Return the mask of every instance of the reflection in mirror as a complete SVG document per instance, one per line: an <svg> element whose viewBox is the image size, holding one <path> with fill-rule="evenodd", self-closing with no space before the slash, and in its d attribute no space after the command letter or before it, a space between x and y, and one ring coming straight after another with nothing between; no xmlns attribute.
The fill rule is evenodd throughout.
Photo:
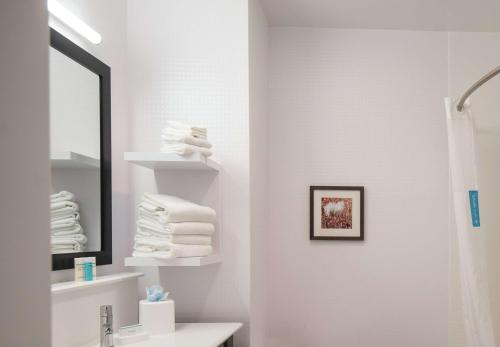
<svg viewBox="0 0 500 347"><path fill-rule="evenodd" d="M51 249L53 254L87 252L101 251L101 211L100 154L101 150L100 135L100 83L98 75L50 46L49 52L50 70L50 141L52 184L51 207Z"/></svg>

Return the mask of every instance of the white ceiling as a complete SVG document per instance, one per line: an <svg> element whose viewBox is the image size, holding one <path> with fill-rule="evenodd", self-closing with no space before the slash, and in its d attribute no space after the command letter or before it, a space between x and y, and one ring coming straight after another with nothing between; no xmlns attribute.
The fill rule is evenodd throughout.
<svg viewBox="0 0 500 347"><path fill-rule="evenodd" d="M321 27L374 29L421 30L454 31L481 31L500 32L500 0L261 0L263 6L271 26L298 26Z"/></svg>

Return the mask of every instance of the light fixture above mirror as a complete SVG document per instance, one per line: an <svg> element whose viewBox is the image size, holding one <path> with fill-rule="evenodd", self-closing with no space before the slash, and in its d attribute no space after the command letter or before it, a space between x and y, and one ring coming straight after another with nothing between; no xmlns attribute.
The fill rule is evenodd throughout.
<svg viewBox="0 0 500 347"><path fill-rule="evenodd" d="M102 42L102 36L70 11L63 6L55 0L48 0L47 4L50 15L54 17L80 35L89 41L94 44L98 44Z"/></svg>

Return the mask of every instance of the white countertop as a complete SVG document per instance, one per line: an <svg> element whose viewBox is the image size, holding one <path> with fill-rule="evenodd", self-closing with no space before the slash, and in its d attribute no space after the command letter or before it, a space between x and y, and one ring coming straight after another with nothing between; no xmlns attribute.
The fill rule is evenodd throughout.
<svg viewBox="0 0 500 347"><path fill-rule="evenodd" d="M157 335L151 336L149 340L125 345L128 347L217 347L226 341L230 337L236 333L243 325L240 323L177 323L175 333L163 335Z"/></svg>

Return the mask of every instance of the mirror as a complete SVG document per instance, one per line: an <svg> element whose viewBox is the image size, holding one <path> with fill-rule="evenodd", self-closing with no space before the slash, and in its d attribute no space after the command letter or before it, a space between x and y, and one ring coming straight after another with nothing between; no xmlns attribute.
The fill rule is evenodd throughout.
<svg viewBox="0 0 500 347"><path fill-rule="evenodd" d="M50 152L52 185L50 221L51 239L51 248L54 270L70 268L74 267L74 257L95 256L98 265L111 263L111 227L110 108L110 68L90 54L51 28L51 46L49 50L50 135Z"/></svg>

